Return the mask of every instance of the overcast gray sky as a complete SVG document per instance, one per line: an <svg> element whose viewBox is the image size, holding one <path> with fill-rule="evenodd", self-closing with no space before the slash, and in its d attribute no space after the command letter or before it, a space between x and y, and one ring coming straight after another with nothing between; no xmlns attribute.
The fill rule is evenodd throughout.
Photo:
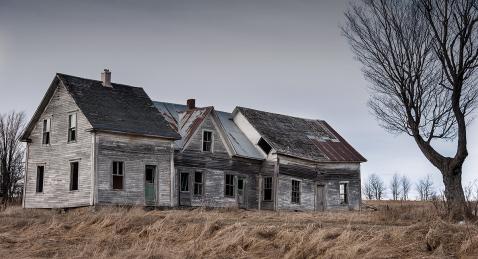
<svg viewBox="0 0 478 259"><path fill-rule="evenodd" d="M110 68L114 82L143 87L153 100L183 103L189 98L196 98L199 106L213 105L217 110L232 111L235 106L242 106L291 115L326 120L370 161L362 165L362 179L373 173L382 175L387 184L394 173L405 174L414 180L429 174L441 185L441 177L420 152L410 137L391 135L381 129L367 107L367 85L345 39L341 35L339 25L344 22L343 13L349 1L288 0L235 0L106 1L44 1L0 0L0 113L12 110L24 111L31 117L56 72L97 79L104 67ZM469 129L469 156L464 169L464 183L478 178L478 126L475 122ZM453 142L439 145L442 152L453 155Z"/></svg>

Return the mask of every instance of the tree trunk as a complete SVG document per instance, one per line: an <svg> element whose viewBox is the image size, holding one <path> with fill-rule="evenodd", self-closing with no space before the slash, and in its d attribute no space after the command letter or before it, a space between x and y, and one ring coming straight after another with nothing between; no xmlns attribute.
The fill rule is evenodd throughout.
<svg viewBox="0 0 478 259"><path fill-rule="evenodd" d="M443 178L443 182L445 186L445 195L449 218L450 220L459 221L463 220L466 218L471 219L473 216L467 205L465 198L464 192L462 186L462 166L460 165L451 168L449 164L445 169L441 171Z"/></svg>

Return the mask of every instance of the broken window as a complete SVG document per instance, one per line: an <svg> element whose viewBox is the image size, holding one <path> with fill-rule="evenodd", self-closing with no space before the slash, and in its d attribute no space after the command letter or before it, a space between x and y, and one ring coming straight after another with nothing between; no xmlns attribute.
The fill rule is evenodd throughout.
<svg viewBox="0 0 478 259"><path fill-rule="evenodd" d="M71 162L70 165L70 189L71 191L75 190L78 190L78 179L79 163L77 162Z"/></svg>
<svg viewBox="0 0 478 259"><path fill-rule="evenodd" d="M77 118L76 113L74 113L69 115L69 119L68 136L68 142L75 142L76 140L76 135L77 129L76 131Z"/></svg>
<svg viewBox="0 0 478 259"><path fill-rule="evenodd" d="M51 120L49 119L44 119L43 122L43 128L42 133L43 131L42 139L42 143L45 144L50 144L50 134Z"/></svg>
<svg viewBox="0 0 478 259"><path fill-rule="evenodd" d="M340 183L339 186L339 192L340 200L340 204L347 204L348 202L348 196L347 183Z"/></svg>
<svg viewBox="0 0 478 259"><path fill-rule="evenodd" d="M263 182L263 200L266 201L272 201L272 177L264 177Z"/></svg>
<svg viewBox="0 0 478 259"><path fill-rule="evenodd" d="M43 192L44 174L44 166L37 166L37 170L36 185L36 192L40 193Z"/></svg>
<svg viewBox="0 0 478 259"><path fill-rule="evenodd" d="M194 195L201 196L203 193L203 173L201 172L195 172L194 177Z"/></svg>
<svg viewBox="0 0 478 259"><path fill-rule="evenodd" d="M263 138L259 138L261 139L258 142L258 146L267 154L269 154L272 148Z"/></svg>
<svg viewBox="0 0 478 259"><path fill-rule="evenodd" d="M123 189L124 173L124 163L121 161L114 161L113 164L113 170L112 174L113 180L113 189L117 190L121 190Z"/></svg>
<svg viewBox="0 0 478 259"><path fill-rule="evenodd" d="M180 176L180 183L181 191L184 192L188 192L189 190L189 173L181 173Z"/></svg>
<svg viewBox="0 0 478 259"><path fill-rule="evenodd" d="M300 181L294 180L292 180L292 189L291 198L291 202L295 204L300 204Z"/></svg>
<svg viewBox="0 0 478 259"><path fill-rule="evenodd" d="M232 197L234 197L234 175L226 174L225 177L225 196Z"/></svg>
<svg viewBox="0 0 478 259"><path fill-rule="evenodd" d="M206 152L212 152L212 132L210 131L203 131L203 148L202 150Z"/></svg>

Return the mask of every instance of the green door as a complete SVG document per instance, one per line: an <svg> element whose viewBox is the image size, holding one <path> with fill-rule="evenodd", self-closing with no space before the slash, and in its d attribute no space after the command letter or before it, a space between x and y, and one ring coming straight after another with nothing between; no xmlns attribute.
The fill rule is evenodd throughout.
<svg viewBox="0 0 478 259"><path fill-rule="evenodd" d="M156 168L155 166L147 165L145 168L145 201L146 205L155 205L156 201L155 182L155 176Z"/></svg>

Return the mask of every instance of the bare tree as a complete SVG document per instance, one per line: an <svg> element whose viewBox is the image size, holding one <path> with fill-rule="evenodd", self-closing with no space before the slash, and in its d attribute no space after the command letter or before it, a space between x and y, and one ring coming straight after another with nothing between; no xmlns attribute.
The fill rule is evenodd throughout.
<svg viewBox="0 0 478 259"><path fill-rule="evenodd" d="M366 199L370 200L374 199L374 194L372 186L370 179L370 177L368 177L363 186L363 192L366 198Z"/></svg>
<svg viewBox="0 0 478 259"><path fill-rule="evenodd" d="M385 190L385 185L383 181L379 176L375 174L371 174L368 178L366 183L365 185L367 189L368 195L366 192L366 196L369 195L370 199L373 199L380 200L383 198Z"/></svg>
<svg viewBox="0 0 478 259"><path fill-rule="evenodd" d="M436 193L434 189L434 185L430 175L428 175L424 178L419 180L416 186L417 192L418 192L420 197L419 197L421 201L426 201L430 200L436 196Z"/></svg>
<svg viewBox="0 0 478 259"><path fill-rule="evenodd" d="M396 172L393 176L393 177L390 184L390 188L392 195L393 200L398 200L401 194L400 183L400 178L398 174Z"/></svg>
<svg viewBox="0 0 478 259"><path fill-rule="evenodd" d="M7 114L0 114L0 190L3 198L2 203L5 205L12 200L13 197L19 193L19 189L21 186L20 182L23 177L24 165L23 161L24 157L24 148L22 144L19 140L25 124L25 117L24 113L11 112Z"/></svg>
<svg viewBox="0 0 478 259"><path fill-rule="evenodd" d="M411 188L411 183L408 177L404 175L400 178L400 186L402 198L404 200L408 200L408 195Z"/></svg>
<svg viewBox="0 0 478 259"><path fill-rule="evenodd" d="M396 1L380 0L364 0L361 5L353 5L346 13L346 24L343 28L344 35L348 40L357 59L362 63L364 75L372 84L369 105L383 127L394 134L403 133L411 136L427 159L442 173L446 198L449 205L449 217L458 220L471 215L466 205L461 182L462 166L467 156L466 126L470 121L470 114L477 108L478 91L475 82L477 77L478 59L478 7L475 0L400 0ZM431 143L437 139L452 140L457 139L456 154L452 157L447 157L439 153Z"/></svg>

